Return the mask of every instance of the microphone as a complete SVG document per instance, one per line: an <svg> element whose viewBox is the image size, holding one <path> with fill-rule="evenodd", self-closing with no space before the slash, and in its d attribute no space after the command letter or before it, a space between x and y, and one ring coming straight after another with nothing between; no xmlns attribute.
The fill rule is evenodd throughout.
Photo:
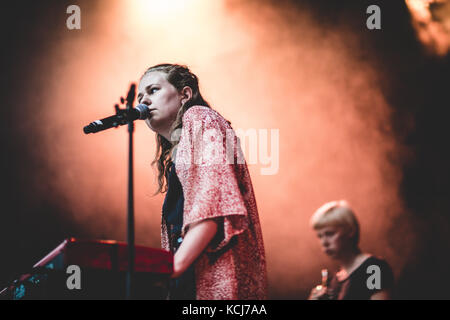
<svg viewBox="0 0 450 320"><path fill-rule="evenodd" d="M85 134L94 133L108 129L112 127L116 127L120 125L124 125L131 121L134 121L138 119L143 120L147 119L150 115L151 109L145 104L139 104L134 108L106 118L99 120L97 120L84 127L83 130Z"/></svg>

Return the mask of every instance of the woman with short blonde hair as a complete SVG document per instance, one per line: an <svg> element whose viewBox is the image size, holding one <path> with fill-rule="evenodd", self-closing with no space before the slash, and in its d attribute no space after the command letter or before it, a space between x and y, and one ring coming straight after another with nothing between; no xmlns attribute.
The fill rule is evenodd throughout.
<svg viewBox="0 0 450 320"><path fill-rule="evenodd" d="M353 211L349 205L346 200L339 200L326 203L316 210L311 219L311 225L314 230L320 229L326 226L339 226L343 228L345 232L351 234L355 245L358 245L359 239L359 224Z"/></svg>
<svg viewBox="0 0 450 320"><path fill-rule="evenodd" d="M316 232L321 244L322 249L326 255L339 263L341 269L329 280L324 280L321 286L316 286L311 292L309 300L358 300L381 299L389 299L394 280L392 270L386 261L361 251L359 247L360 227L354 211L345 199L326 203L316 210L311 219L311 226Z"/></svg>

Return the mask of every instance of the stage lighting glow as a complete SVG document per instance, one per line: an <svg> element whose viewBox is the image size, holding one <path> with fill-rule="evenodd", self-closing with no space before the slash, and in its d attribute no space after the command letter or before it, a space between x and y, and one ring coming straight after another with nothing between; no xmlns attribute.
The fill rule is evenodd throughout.
<svg viewBox="0 0 450 320"><path fill-rule="evenodd" d="M148 15L167 15L176 13L181 11L192 4L192 2L196 1L178 0L134 0L132 2L136 12L140 12L141 14Z"/></svg>
<svg viewBox="0 0 450 320"><path fill-rule="evenodd" d="M135 0L131 1L121 2L120 7L127 13L126 15L132 17L132 25L136 28L160 27L164 28L169 26L175 28L180 28L186 24L185 21L186 17L191 17L194 12L199 12L203 10L208 1L202 0Z"/></svg>

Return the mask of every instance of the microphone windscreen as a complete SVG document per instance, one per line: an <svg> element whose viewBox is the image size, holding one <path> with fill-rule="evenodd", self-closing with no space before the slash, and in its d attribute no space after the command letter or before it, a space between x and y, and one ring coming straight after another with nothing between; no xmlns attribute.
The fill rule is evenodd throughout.
<svg viewBox="0 0 450 320"><path fill-rule="evenodd" d="M135 107L139 112L139 119L143 120L147 119L150 115L150 110L146 104L140 104Z"/></svg>

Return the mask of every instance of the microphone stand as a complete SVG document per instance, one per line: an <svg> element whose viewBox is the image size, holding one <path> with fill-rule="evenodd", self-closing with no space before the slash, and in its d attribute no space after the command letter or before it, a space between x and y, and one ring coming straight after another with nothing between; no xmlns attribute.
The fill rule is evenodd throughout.
<svg viewBox="0 0 450 320"><path fill-rule="evenodd" d="M129 153L128 162L128 199L127 222L128 265L126 280L126 299L131 300L133 296L133 285L135 257L135 250L134 205L133 171L133 145L134 121L128 121L129 142L128 155ZM129 112L133 107L136 91L136 85L132 84L128 93L127 98L126 110ZM118 107L116 107L117 112Z"/></svg>
<svg viewBox="0 0 450 320"><path fill-rule="evenodd" d="M135 250L134 205L133 173L133 142L134 124L133 120L129 120L128 116L132 110L136 92L136 84L131 84L126 100L126 109L120 109L118 104L115 105L116 117L112 126L115 127L128 123L129 141L128 156L128 198L127 221L127 241L128 267L126 277L126 299L129 300L133 298L133 291L135 255ZM122 105L125 101L121 96ZM85 127L85 133L91 133L87 132ZM96 132L98 131L91 131Z"/></svg>

